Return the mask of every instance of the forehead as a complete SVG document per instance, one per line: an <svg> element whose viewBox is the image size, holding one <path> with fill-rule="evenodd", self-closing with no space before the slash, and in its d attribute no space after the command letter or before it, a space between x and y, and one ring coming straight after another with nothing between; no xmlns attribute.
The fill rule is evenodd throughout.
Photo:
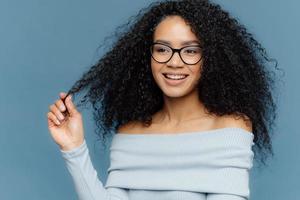
<svg viewBox="0 0 300 200"><path fill-rule="evenodd" d="M191 27L184 21L184 19L179 16L168 16L160 22L156 27L153 36L154 41L156 40L160 40L169 41L169 43L180 44L187 41L199 41L197 37L192 31Z"/></svg>

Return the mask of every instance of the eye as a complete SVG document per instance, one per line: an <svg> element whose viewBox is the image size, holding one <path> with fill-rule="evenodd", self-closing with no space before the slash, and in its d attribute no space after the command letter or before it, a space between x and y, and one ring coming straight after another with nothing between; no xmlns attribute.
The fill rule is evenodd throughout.
<svg viewBox="0 0 300 200"><path fill-rule="evenodd" d="M164 48L157 48L156 51L159 52L163 52L168 51Z"/></svg>
<svg viewBox="0 0 300 200"><path fill-rule="evenodd" d="M196 51L191 49L188 49L187 48L186 53L196 53Z"/></svg>
<svg viewBox="0 0 300 200"><path fill-rule="evenodd" d="M159 53L162 54L171 52L170 48L167 47L162 45L154 45L153 50L155 53Z"/></svg>
<svg viewBox="0 0 300 200"><path fill-rule="evenodd" d="M186 54L192 55L195 54L199 54L200 52L200 48L198 47L191 47L183 49L183 53Z"/></svg>

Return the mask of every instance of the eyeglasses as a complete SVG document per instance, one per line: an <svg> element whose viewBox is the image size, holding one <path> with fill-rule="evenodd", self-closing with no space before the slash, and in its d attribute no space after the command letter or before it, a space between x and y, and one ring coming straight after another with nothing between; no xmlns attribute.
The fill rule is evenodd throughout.
<svg viewBox="0 0 300 200"><path fill-rule="evenodd" d="M150 48L151 55L154 60L159 63L167 63L173 56L175 52L178 52L180 57L184 64L191 65L197 64L201 59L202 57L202 50L200 45L198 45L186 46L179 49L175 49L167 45L160 43L153 43Z"/></svg>

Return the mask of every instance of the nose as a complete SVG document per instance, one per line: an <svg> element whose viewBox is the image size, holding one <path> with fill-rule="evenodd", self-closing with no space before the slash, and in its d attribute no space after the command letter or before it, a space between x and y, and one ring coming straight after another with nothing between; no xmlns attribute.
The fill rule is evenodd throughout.
<svg viewBox="0 0 300 200"><path fill-rule="evenodd" d="M174 52L173 56L171 58L167 63L168 66L179 67L183 66L184 64L180 57L179 52Z"/></svg>

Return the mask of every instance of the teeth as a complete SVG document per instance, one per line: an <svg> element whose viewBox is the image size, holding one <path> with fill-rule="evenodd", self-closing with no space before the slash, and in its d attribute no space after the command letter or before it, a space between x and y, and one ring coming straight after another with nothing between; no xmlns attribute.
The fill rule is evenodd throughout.
<svg viewBox="0 0 300 200"><path fill-rule="evenodd" d="M165 74L165 75L167 78L176 79L176 80L185 78L187 75L179 75L169 74Z"/></svg>

